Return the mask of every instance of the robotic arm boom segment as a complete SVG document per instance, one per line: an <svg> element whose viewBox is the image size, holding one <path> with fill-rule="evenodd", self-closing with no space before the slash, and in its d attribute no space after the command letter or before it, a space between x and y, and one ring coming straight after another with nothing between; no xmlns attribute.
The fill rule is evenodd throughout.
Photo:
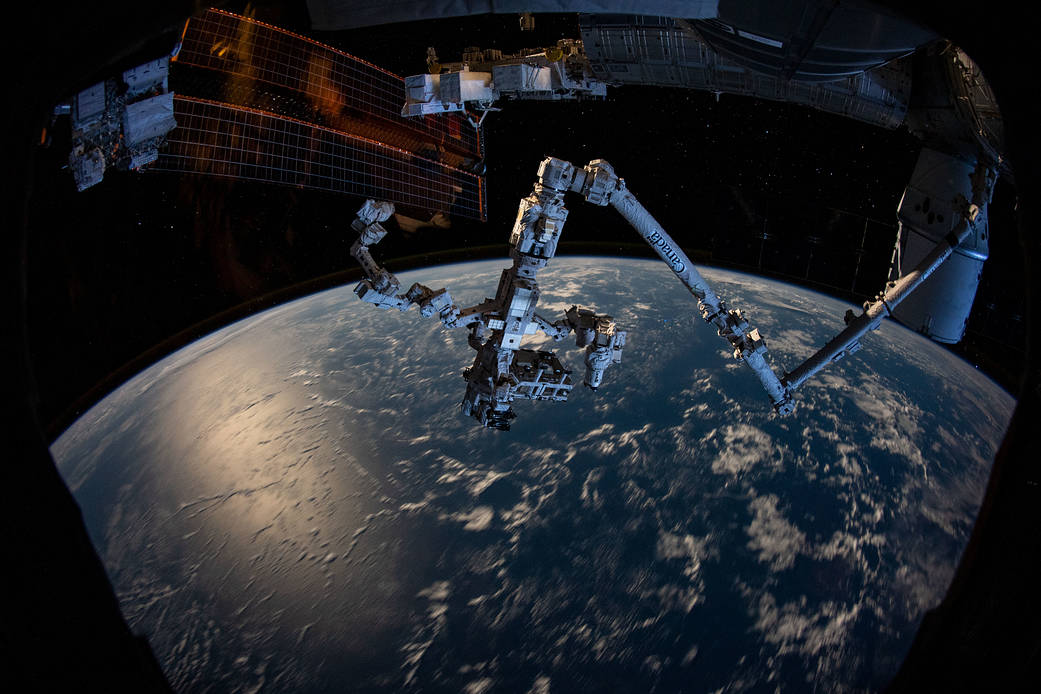
<svg viewBox="0 0 1041 694"><path fill-rule="evenodd" d="M787 414L793 410L791 395L766 361L767 349L764 341L757 330L751 328L740 311L729 310L704 279L690 260L661 226L626 187L624 181L616 175L608 162L599 159L591 161L584 169L577 170L569 189L584 196L588 202L602 206L609 204L617 210L668 265L680 280L696 298L703 318L716 326L719 335L730 343L735 358L750 367L757 375L778 413Z"/></svg>
<svg viewBox="0 0 1041 694"><path fill-rule="evenodd" d="M356 286L355 292L360 299L383 309L395 308L404 312L414 304L418 305L422 316L429 317L436 314L446 327L468 326L472 321L460 322L460 312L446 289L433 290L419 283L413 284L407 292L399 295L400 282L394 275L377 264L369 251L369 246L379 243L387 233L381 223L390 218L394 211L394 204L387 202L379 202L369 199L362 205L351 225L360 235L351 248L351 255L362 265L367 277Z"/></svg>
<svg viewBox="0 0 1041 694"><path fill-rule="evenodd" d="M980 161L968 179L972 198L971 202L961 192L953 194L959 219L952 230L937 242L933 249L922 258L914 269L886 285L885 290L877 296L875 302L865 302L863 313L856 317L851 309L846 315L846 328L785 377L785 387L790 393L828 365L860 350L860 339L869 332L878 329L883 319L893 314L894 309L928 279L952 254L959 247L977 232L977 223L985 223L985 215L981 216L992 195L996 172ZM949 180L957 180L952 174Z"/></svg>

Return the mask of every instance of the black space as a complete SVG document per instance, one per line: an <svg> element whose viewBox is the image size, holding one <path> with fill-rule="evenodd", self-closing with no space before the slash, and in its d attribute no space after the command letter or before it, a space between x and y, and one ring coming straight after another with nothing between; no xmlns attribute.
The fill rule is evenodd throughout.
<svg viewBox="0 0 1041 694"><path fill-rule="evenodd" d="M885 280L895 235L895 211L921 146L906 130L888 131L792 105L679 89L630 86L610 89L607 100L563 103L507 102L484 121L489 195L487 224L456 219L448 231L429 227L407 235L394 228L374 253L394 270L453 260L503 256L519 199L530 192L539 161L548 154L580 164L596 158L608 159L643 203L698 262L752 270L860 302L876 294ZM329 193L174 174L109 172L101 184L78 194L64 165L68 150L68 120L58 120L49 131L50 145L40 150L29 235L29 322L42 417L52 438L119 383L167 353L229 321L287 298L357 278L348 225L361 200ZM426 46L434 43L443 61L457 60L464 46L476 44L511 51L579 35L577 15L539 15L535 32L521 32L513 15L490 15L321 34L309 31L306 16L274 6L245 8L226 6L316 38L402 75L425 71ZM1011 392L1017 388L1023 362L1022 285L1011 229L1012 189L1003 183L992 206L992 249L967 339L953 350L978 363ZM651 256L650 251L615 212L572 200L557 263L570 252ZM170 89L192 91L197 76L174 64ZM426 220L434 210L401 210Z"/></svg>

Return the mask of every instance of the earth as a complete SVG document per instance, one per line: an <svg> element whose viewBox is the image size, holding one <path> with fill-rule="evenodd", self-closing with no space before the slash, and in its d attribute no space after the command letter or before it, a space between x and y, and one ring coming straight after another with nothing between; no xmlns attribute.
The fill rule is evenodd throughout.
<svg viewBox="0 0 1041 694"><path fill-rule="evenodd" d="M171 683L179 691L284 692L381 691L480 692L876 690L894 675L926 610L940 602L972 529L997 445L1011 416L1014 399L969 364L893 322L864 338L862 351L832 366L798 390L794 415L776 417L754 374L732 360L724 343L697 315L694 300L660 261L559 256L540 276L540 312L553 320L574 302L612 315L630 335L622 363L610 368L598 393L577 386L568 403L518 402L511 432L483 429L458 411L465 385L460 373L474 358L463 331L450 331L416 313L379 312L341 287L279 306L213 333L137 375L83 416L52 447L134 631L146 635ZM732 307L744 309L766 338L775 366L793 368L840 329L847 303L753 275L706 269L705 276ZM448 287L461 307L493 294L504 260L404 272L401 281ZM544 342L582 377L582 352L570 342Z"/></svg>

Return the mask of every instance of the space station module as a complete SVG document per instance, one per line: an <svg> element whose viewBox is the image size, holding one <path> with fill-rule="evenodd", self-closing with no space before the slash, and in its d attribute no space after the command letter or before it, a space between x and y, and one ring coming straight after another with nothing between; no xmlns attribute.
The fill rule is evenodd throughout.
<svg viewBox="0 0 1041 694"><path fill-rule="evenodd" d="M155 161L168 133L176 127L173 101L174 95L168 88L169 56L165 56L123 72L120 80L112 79L97 83L79 92L68 102L55 107L55 115L67 115L71 118L72 146L68 161L78 190L82 191L100 182L108 168L123 170L138 169Z"/></svg>
<svg viewBox="0 0 1041 694"><path fill-rule="evenodd" d="M406 102L402 110L402 116L420 116L438 113L493 110L495 103L501 99L512 99L554 101L606 97L607 84L593 76L581 41L563 38L553 47L542 49L526 49L514 54L505 54L495 49L467 48L460 63L440 64L432 48L427 50L429 73L405 77Z"/></svg>

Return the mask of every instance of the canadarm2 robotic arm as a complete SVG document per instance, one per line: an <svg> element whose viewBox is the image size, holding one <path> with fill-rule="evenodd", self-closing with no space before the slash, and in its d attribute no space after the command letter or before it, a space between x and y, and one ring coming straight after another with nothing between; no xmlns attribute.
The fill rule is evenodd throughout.
<svg viewBox="0 0 1041 694"><path fill-rule="evenodd" d="M718 333L730 343L735 358L750 367L757 375L778 413L787 414L793 410L791 394L766 361L767 351L765 343L758 331L752 328L740 311L729 310L704 279L690 260L653 217L636 199L605 160L593 160L582 169L549 157L543 163L543 168L555 172L558 179L553 186L583 195L587 201L600 206L612 205L668 265L680 280L698 300L700 312L706 321L716 326ZM602 355L597 357L587 356L587 367L604 361ZM623 333L619 346L625 342Z"/></svg>

